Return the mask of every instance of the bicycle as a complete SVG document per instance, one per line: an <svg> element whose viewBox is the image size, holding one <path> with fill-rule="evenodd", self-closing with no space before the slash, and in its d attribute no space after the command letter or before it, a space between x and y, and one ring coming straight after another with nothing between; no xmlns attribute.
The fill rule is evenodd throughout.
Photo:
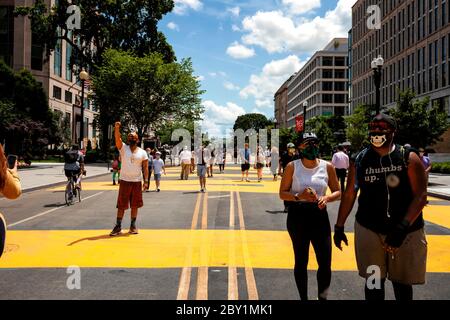
<svg viewBox="0 0 450 320"><path fill-rule="evenodd" d="M74 204L74 198L78 196L78 202L81 202L81 172L79 176L72 173L72 174L69 178L68 176L68 181L65 190L65 199L66 205L70 206L70 205ZM75 185L73 177L77 178L78 186Z"/></svg>

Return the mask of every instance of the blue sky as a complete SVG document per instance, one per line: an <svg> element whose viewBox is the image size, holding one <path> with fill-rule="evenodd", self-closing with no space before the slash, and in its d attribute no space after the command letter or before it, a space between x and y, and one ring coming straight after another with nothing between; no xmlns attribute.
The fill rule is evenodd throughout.
<svg viewBox="0 0 450 320"><path fill-rule="evenodd" d="M274 110L273 96L277 89L290 75L299 70L314 52L323 48L332 38L346 36L351 26L351 7L357 0L250 0L246 1L228 0L175 0L175 10L160 20L159 29L164 32L175 51L178 59L191 57L196 74L199 78L206 93L202 97L202 103L205 108L203 127L211 136L221 136L232 126L237 116L250 112L259 112L272 119Z"/></svg>

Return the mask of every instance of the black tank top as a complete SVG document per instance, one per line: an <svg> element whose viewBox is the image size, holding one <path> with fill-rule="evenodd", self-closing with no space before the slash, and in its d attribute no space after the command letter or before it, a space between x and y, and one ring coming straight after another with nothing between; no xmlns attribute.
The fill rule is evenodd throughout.
<svg viewBox="0 0 450 320"><path fill-rule="evenodd" d="M408 175L408 163L410 150L396 144L394 151L390 154L382 157L370 147L362 151L358 156L356 160L356 179L360 192L358 203L359 205L356 216L356 221L365 227L377 233L386 234L397 224L403 220L413 199L413 195ZM424 227L424 222L422 212L410 227L408 231L412 232Z"/></svg>

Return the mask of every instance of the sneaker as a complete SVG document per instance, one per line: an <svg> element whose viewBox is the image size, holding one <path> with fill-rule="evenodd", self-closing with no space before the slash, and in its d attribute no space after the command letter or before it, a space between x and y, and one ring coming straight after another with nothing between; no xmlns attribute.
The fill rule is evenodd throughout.
<svg viewBox="0 0 450 320"><path fill-rule="evenodd" d="M160 189L158 187L157 192L160 192Z"/></svg>
<svg viewBox="0 0 450 320"><path fill-rule="evenodd" d="M200 192L204 193L206 191L202 188L200 191Z"/></svg>
<svg viewBox="0 0 450 320"><path fill-rule="evenodd" d="M250 180L248 179L246 179L246 182L250 182Z"/></svg>
<svg viewBox="0 0 450 320"><path fill-rule="evenodd" d="M6 237L6 232L7 228L6 226L6 222L2 214L0 212L0 258L2 255L5 247Z"/></svg>
<svg viewBox="0 0 450 320"><path fill-rule="evenodd" d="M121 226L119 225L115 225L115 226L112 231L111 230L110 236L116 236L120 234L121 234Z"/></svg>
<svg viewBox="0 0 450 320"><path fill-rule="evenodd" d="M138 234L138 228L137 230L136 226L130 226L129 233L132 234Z"/></svg>

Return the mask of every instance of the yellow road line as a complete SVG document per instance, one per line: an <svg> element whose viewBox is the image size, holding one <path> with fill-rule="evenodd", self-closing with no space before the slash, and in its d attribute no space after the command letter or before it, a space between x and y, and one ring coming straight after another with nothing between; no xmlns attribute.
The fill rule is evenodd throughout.
<svg viewBox="0 0 450 320"><path fill-rule="evenodd" d="M187 300L188 298L191 278L192 268L193 250L194 236L192 232L190 236L189 246L186 255L185 261L185 265L182 269L179 284L178 292L177 296L177 300ZM195 207L191 225L192 230L196 229L198 223L198 219L199 213L202 194L198 194Z"/></svg>
<svg viewBox="0 0 450 320"><path fill-rule="evenodd" d="M423 215L425 220L441 226L443 226L449 229L450 229L450 206L449 206L428 205L424 208L423 212Z"/></svg>
<svg viewBox="0 0 450 320"><path fill-rule="evenodd" d="M253 271L252 264L249 252L247 235L246 232L242 232L241 236L242 242L243 255L245 268L246 281L247 285L248 297L249 300L258 300L259 298ZM237 197L238 210L240 225L240 229L241 231L245 230L245 225L243 213L241 200L239 192L236 193Z"/></svg>
<svg viewBox="0 0 450 320"><path fill-rule="evenodd" d="M286 231L226 230L152 230L140 229L140 235L124 235L116 237L109 237L110 230L34 230L30 231L8 230L5 252L0 260L0 268L66 268L71 265L77 265L83 268L182 268L186 266L186 253L192 245L192 260L188 262L190 267L203 266L200 252L205 240L210 248L208 252L208 267L227 268L230 264L228 249L234 233L236 256L235 266L239 268L248 266L247 259L251 259L253 269L293 269L294 259L291 241ZM427 235L428 247L427 272L435 272L450 273L450 235ZM345 247L343 252L333 248L332 271L356 271L353 234L348 232L349 247ZM318 268L311 248L309 267L312 271ZM244 257L244 234L247 242L249 257Z"/></svg>
<svg viewBox="0 0 450 320"><path fill-rule="evenodd" d="M202 238L200 252L200 262L201 264L198 269L197 276L197 281L196 300L208 300L208 266L209 262L208 251L208 244L207 237L206 233L202 233ZM208 200L207 194L204 194L203 200L202 221L202 230L207 230L208 208L208 203L207 198Z"/></svg>
<svg viewBox="0 0 450 320"><path fill-rule="evenodd" d="M236 252L235 248L236 236L234 232L232 232L231 239L229 243L229 256L228 279L228 300L238 300L238 282L237 278L236 257ZM234 230L235 226L235 221L234 198L234 192L230 192L230 213L229 226L230 230Z"/></svg>

